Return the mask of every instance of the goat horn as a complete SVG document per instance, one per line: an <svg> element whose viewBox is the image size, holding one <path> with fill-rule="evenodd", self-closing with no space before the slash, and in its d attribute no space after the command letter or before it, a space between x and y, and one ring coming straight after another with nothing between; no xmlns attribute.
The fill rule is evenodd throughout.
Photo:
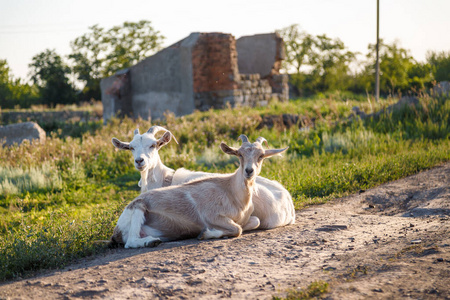
<svg viewBox="0 0 450 300"><path fill-rule="evenodd" d="M165 130L163 131L168 131L168 130L160 126L154 125L156 126L152 126L147 132L147 133L152 134L154 135L160 131Z"/></svg>
<svg viewBox="0 0 450 300"><path fill-rule="evenodd" d="M164 131L163 130L166 132L169 132L176 143L179 144L179 143L173 134L168 130L160 126L155 126L157 125L153 126L147 131L147 133L152 134L154 135L160 131Z"/></svg>
<svg viewBox="0 0 450 300"><path fill-rule="evenodd" d="M238 140L241 139L242 143L246 143L245 142L249 143L248 137L246 135L242 134L238 137Z"/></svg>
<svg viewBox="0 0 450 300"><path fill-rule="evenodd" d="M263 137L258 137L255 142L257 142L261 144L262 146L263 142L265 142L267 147L268 147L268 141Z"/></svg>
<svg viewBox="0 0 450 300"><path fill-rule="evenodd" d="M275 149L265 150L265 154L264 155L265 157L269 157L275 155L280 155L281 157L281 153L285 152L289 147L285 147L287 148L279 149Z"/></svg>
<svg viewBox="0 0 450 300"><path fill-rule="evenodd" d="M179 144L179 143L173 134L169 131L171 133L172 137L177 144Z"/></svg>
<svg viewBox="0 0 450 300"><path fill-rule="evenodd" d="M139 128L138 128L134 130L134 135L140 134L139 133Z"/></svg>

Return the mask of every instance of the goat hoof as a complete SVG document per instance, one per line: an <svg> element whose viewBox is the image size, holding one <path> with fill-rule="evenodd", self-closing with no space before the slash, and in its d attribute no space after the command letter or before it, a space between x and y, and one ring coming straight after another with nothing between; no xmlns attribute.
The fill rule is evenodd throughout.
<svg viewBox="0 0 450 300"><path fill-rule="evenodd" d="M155 240L147 242L143 245L146 247L150 247L150 248L158 246L160 243L161 245L161 240L157 239L159 240Z"/></svg>
<svg viewBox="0 0 450 300"><path fill-rule="evenodd" d="M205 239L205 235L206 229L203 229L197 237L198 240L203 240Z"/></svg>

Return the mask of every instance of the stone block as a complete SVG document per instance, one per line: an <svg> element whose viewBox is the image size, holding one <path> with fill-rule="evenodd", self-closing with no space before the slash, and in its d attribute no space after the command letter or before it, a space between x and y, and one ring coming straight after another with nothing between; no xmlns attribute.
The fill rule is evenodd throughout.
<svg viewBox="0 0 450 300"><path fill-rule="evenodd" d="M14 144L20 145L23 141L28 140L31 142L37 142L41 143L45 142L46 136L45 132L37 123L31 122L23 122L25 123L20 123L3 126L0 126L0 141L3 146L10 146Z"/></svg>
<svg viewBox="0 0 450 300"><path fill-rule="evenodd" d="M246 80L242 82L242 88L245 89L250 89L252 85L252 84L250 80Z"/></svg>
<svg viewBox="0 0 450 300"><path fill-rule="evenodd" d="M286 74L275 74L271 77L273 77L273 81L279 83L286 83L288 82L289 76Z"/></svg>
<svg viewBox="0 0 450 300"><path fill-rule="evenodd" d="M450 82L448 81L442 81L437 84L437 85L433 87L433 93L438 96L447 95L450 93Z"/></svg>

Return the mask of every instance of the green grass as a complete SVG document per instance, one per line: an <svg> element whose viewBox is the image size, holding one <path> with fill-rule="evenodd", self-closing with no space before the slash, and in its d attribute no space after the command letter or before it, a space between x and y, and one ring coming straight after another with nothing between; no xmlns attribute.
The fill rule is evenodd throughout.
<svg viewBox="0 0 450 300"><path fill-rule="evenodd" d="M176 137L181 144L171 143L160 150L162 161L170 167L215 172L233 172L238 164L237 160L222 153L219 148L221 140L238 147L237 137L243 132L253 141L260 135L267 139L272 148L290 146L286 155L265 160L261 175L280 182L291 192L297 209L375 186L425 170L450 160L450 99L423 97L417 107L405 108L398 112L382 114L376 119L348 121L352 106L357 106L369 114L395 102L393 98L374 103L364 98L338 94L328 94L321 98L300 99L284 103L273 102L267 107L253 109L245 107L196 113L177 118L169 114L164 122L152 123L146 120L114 119L104 126L98 123L54 125L62 127L51 129L45 144L31 144L26 142L18 146L0 149L0 281L26 276L42 269L63 267L77 258L104 251L105 245L96 241L109 239L117 219L125 205L140 193L137 184L140 174L133 168L131 152L116 150L111 143L112 136L124 141L131 140L135 127L143 131L156 124L166 126ZM297 113L316 120L316 126L308 130L288 129L281 131L265 128L257 129L264 114Z"/></svg>

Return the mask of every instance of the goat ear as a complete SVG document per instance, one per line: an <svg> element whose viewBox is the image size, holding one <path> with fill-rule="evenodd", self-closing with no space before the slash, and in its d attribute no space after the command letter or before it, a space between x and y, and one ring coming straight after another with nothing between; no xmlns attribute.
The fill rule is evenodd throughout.
<svg viewBox="0 0 450 300"><path fill-rule="evenodd" d="M264 157L265 158L266 158L276 155L280 155L281 157L281 153L285 152L289 147L287 147L283 149L277 149L265 150Z"/></svg>
<svg viewBox="0 0 450 300"><path fill-rule="evenodd" d="M139 129L140 128L138 128L134 130L134 135L140 134Z"/></svg>
<svg viewBox="0 0 450 300"><path fill-rule="evenodd" d="M220 145L221 150L225 153L231 155L238 156L238 152L236 148L230 147L224 143L222 142Z"/></svg>
<svg viewBox="0 0 450 300"><path fill-rule="evenodd" d="M170 142L172 137L172 136L171 132L167 131L166 131L162 137L157 141L157 147L158 149L163 146Z"/></svg>
<svg viewBox="0 0 450 300"><path fill-rule="evenodd" d="M123 150L130 150L130 146L129 145L130 143L123 142L119 140L116 138L112 138L112 144L117 148Z"/></svg>

